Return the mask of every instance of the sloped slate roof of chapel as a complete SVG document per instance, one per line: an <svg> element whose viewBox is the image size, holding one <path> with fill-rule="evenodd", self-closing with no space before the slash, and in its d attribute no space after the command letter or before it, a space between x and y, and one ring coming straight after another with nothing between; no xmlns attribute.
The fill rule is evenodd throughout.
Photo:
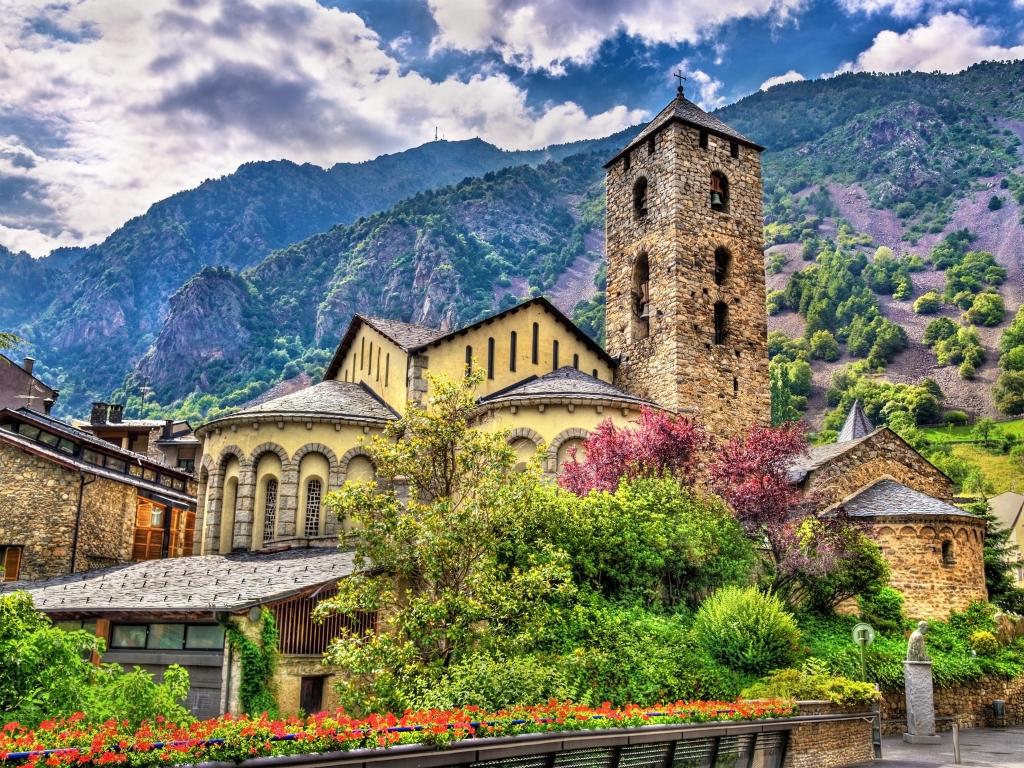
<svg viewBox="0 0 1024 768"><path fill-rule="evenodd" d="M630 143L605 164L606 169L629 150L645 141L649 136L671 122L680 122L698 127L718 135L738 141L760 151L764 148L718 118L706 112L687 98L681 88L674 99L657 115L645 127Z"/></svg>
<svg viewBox="0 0 1024 768"><path fill-rule="evenodd" d="M326 380L292 393L268 400L208 422L201 430L216 422L237 417L270 415L336 417L383 422L398 418L398 414L365 385L335 380Z"/></svg>
<svg viewBox="0 0 1024 768"><path fill-rule="evenodd" d="M38 610L52 612L103 613L117 612L200 613L214 611L238 612L253 606L288 598L310 588L346 577L354 571L353 553L332 548L304 548L269 554L240 554L195 556L146 561L86 572L38 582L12 582L0 586L0 592L21 589L29 591Z"/></svg>
<svg viewBox="0 0 1024 768"><path fill-rule="evenodd" d="M534 399L555 399L559 398L618 401L656 407L652 402L632 395L608 383L570 366L566 366L539 377L533 376L481 399L480 403L484 405Z"/></svg>
<svg viewBox="0 0 1024 768"><path fill-rule="evenodd" d="M366 323L410 354L420 352L433 345L439 344L532 306L540 306L558 322L575 335L578 340L608 364L614 366L616 361L545 297L540 296L528 300L475 322L451 331L445 331L403 322L363 316L358 314L354 316L324 374L324 379L329 380L337 376L346 353L354 341L360 326Z"/></svg>
<svg viewBox="0 0 1024 768"><path fill-rule="evenodd" d="M861 518L883 517L904 515L946 517L953 516L969 518L982 522L980 518L948 503L908 487L890 478L885 478L877 481L840 505L850 517Z"/></svg>

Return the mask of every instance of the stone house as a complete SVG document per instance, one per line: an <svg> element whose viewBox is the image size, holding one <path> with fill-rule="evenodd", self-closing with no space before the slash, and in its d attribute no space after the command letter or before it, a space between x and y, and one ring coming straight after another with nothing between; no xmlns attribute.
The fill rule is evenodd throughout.
<svg viewBox="0 0 1024 768"><path fill-rule="evenodd" d="M0 409L9 408L15 410L22 408L28 408L48 415L59 396L59 391L46 384L34 375L35 360L30 357L25 357L21 366L0 353Z"/></svg>
<svg viewBox="0 0 1024 768"><path fill-rule="evenodd" d="M376 616L334 616L317 625L309 619L313 607L335 589L338 579L353 573L352 553L335 550L305 548L270 554L207 555L146 562L65 576L44 583L20 585L30 593L36 606L61 627L90 630L104 639L107 649L100 661L119 663L125 668L141 667L159 678L170 663L181 665L190 673L190 688L185 705L198 717L213 717L225 712L239 712L239 683L242 678L238 653L225 642L224 626L229 622L257 640L261 608L270 609L278 626L280 658L274 682L282 711L313 713L336 705L331 669L321 665L321 658L331 639L339 635L344 625L361 632L374 629Z"/></svg>
<svg viewBox="0 0 1024 768"><path fill-rule="evenodd" d="M193 550L195 515L194 484L190 475L116 446L44 414L23 408L0 410L0 561L4 566L3 581L45 579L131 561L190 555Z"/></svg>
<svg viewBox="0 0 1024 768"><path fill-rule="evenodd" d="M124 449L146 455L171 467L175 467L193 474L200 460L201 444L187 421L166 419L125 419L123 405L93 402L91 408L89 421L72 421L75 426Z"/></svg>

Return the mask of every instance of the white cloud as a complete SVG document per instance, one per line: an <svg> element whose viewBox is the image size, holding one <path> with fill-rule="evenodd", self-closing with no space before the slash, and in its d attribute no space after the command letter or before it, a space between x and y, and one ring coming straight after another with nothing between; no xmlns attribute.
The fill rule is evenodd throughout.
<svg viewBox="0 0 1024 768"><path fill-rule="evenodd" d="M687 73L687 86L690 91L696 86L696 94L691 94L691 98L702 107L707 110L712 110L725 105L727 99L721 95L722 82L703 71L690 69L685 59L679 66L679 70Z"/></svg>
<svg viewBox="0 0 1024 768"><path fill-rule="evenodd" d="M389 48L403 41L383 41L355 14L320 6L313 0L148 0L144 3L98 0L46 5L40 0L8 0L0 33L0 199L16 201L0 208L0 243L40 255L54 246L93 243L158 199L233 170L244 161L283 158L327 166L415 146L433 137L434 125L441 125L450 140L479 136L506 148L525 148L606 134L643 120L644 113L619 106L591 116L571 101L531 110L524 91L499 72L488 71L467 79L432 80L402 68Z"/></svg>
<svg viewBox="0 0 1024 768"><path fill-rule="evenodd" d="M560 75L569 63L583 64L592 61L602 42L622 32L650 44L664 43L671 44L694 43L725 23L738 19L769 18L775 23L784 23L803 8L808 0L727 0L684 2L676 0L479 0L427 0L439 31L433 42L434 51L446 48L466 51L497 50L505 62L528 71L541 70Z"/></svg>
<svg viewBox="0 0 1024 768"><path fill-rule="evenodd" d="M1005 47L998 44L999 30L982 25L976 25L963 15L955 13L946 13L933 17L923 24L899 33L889 30L878 33L869 48L859 54L855 61L844 63L837 72L858 71L881 72L918 71L956 73L982 60L1007 60L1024 58L1024 45Z"/></svg>
<svg viewBox="0 0 1024 768"><path fill-rule="evenodd" d="M788 83L804 81L806 78L800 73L795 70L791 69L783 74L771 77L765 80L760 86L759 90L767 90L772 87L783 84Z"/></svg>
<svg viewBox="0 0 1024 768"><path fill-rule="evenodd" d="M870 15L878 13L886 13L899 18L910 18L920 15L927 7L936 5L926 0L840 0L840 6L848 13L862 13Z"/></svg>

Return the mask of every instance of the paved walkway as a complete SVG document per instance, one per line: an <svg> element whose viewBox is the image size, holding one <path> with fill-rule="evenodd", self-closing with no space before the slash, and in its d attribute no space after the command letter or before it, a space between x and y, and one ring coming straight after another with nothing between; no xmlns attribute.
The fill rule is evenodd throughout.
<svg viewBox="0 0 1024 768"><path fill-rule="evenodd" d="M1024 727L999 729L966 729L960 731L961 765L972 766L1024 768ZM914 745L903 742L901 737L887 737L883 739L882 760L862 765L881 768L955 768L951 732L943 732L941 745Z"/></svg>

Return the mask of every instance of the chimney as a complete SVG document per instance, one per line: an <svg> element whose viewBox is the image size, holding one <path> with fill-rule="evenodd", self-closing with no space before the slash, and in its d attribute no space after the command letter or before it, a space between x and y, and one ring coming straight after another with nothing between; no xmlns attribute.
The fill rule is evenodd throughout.
<svg viewBox="0 0 1024 768"><path fill-rule="evenodd" d="M110 404L109 409L109 423L119 423L122 421L123 411L123 404Z"/></svg>
<svg viewBox="0 0 1024 768"><path fill-rule="evenodd" d="M174 423L172 419L166 419L163 426L161 438L164 439L170 439L173 435L173 427Z"/></svg>
<svg viewBox="0 0 1024 768"><path fill-rule="evenodd" d="M55 402L55 399L51 397L44 399L44 411L45 415L50 415L53 406Z"/></svg>
<svg viewBox="0 0 1024 768"><path fill-rule="evenodd" d="M93 402L91 407L90 420L90 424L106 424L108 417L108 404L101 402Z"/></svg>
<svg viewBox="0 0 1024 768"><path fill-rule="evenodd" d="M35 359L31 357L25 357L23 361L23 369L27 374L32 375L34 367Z"/></svg>

